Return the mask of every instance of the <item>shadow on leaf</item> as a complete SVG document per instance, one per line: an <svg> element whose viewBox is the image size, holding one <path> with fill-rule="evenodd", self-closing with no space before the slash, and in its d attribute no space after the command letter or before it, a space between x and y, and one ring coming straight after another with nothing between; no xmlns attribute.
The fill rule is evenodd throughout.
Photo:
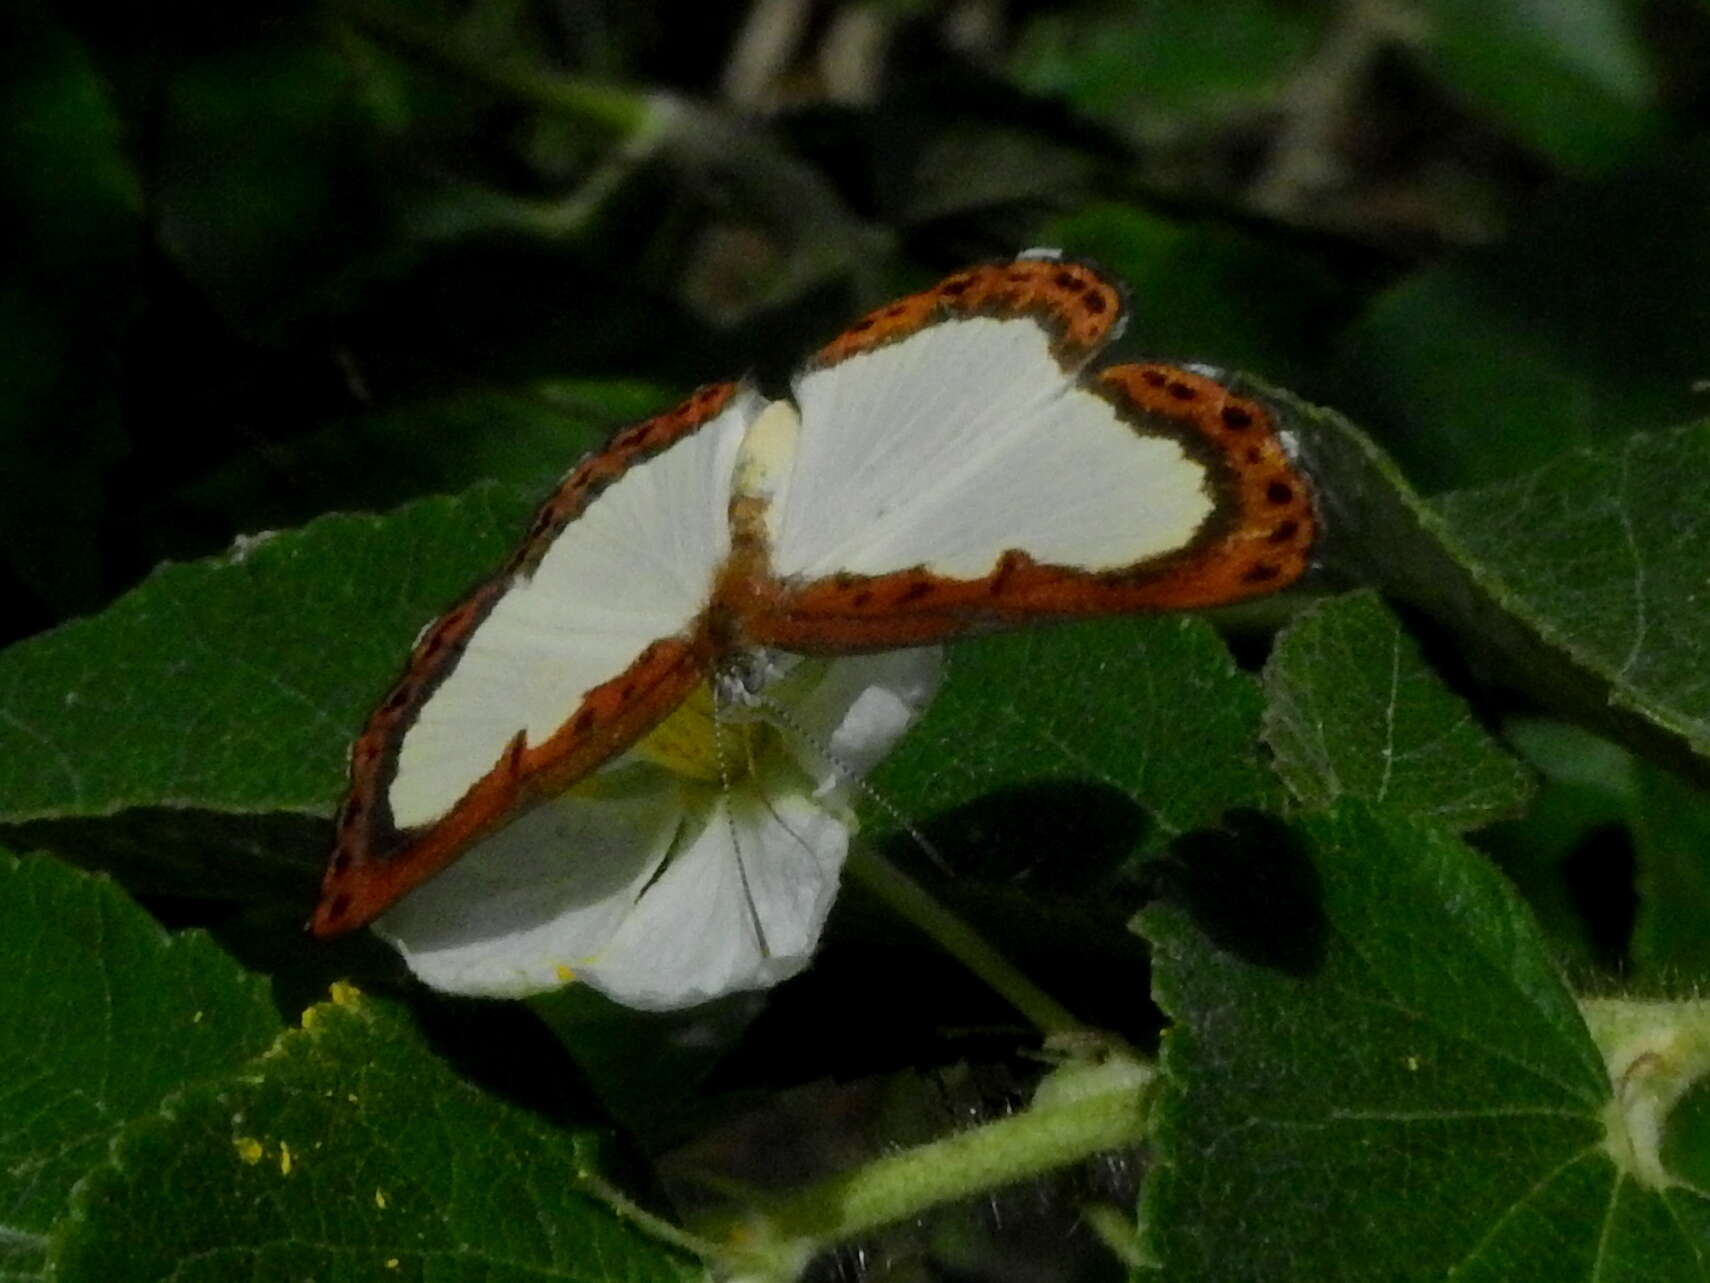
<svg viewBox="0 0 1710 1283"><path fill-rule="evenodd" d="M991 793L935 815L919 831L952 869L963 875L991 881L1022 882L1041 889L1065 894L1102 884L1131 857L1152 824L1143 807L1115 787L1081 780L1041 780ZM886 844L891 854L907 858L912 839L900 835Z"/></svg>
<svg viewBox="0 0 1710 1283"><path fill-rule="evenodd" d="M1328 928L1318 872L1301 837L1280 820L1256 811L1238 810L1226 815L1223 828L1188 834L1172 843L1170 859L1157 870L1160 894L1186 908L1202 931L1221 948L1254 965L1276 969L1297 978L1313 974L1322 964Z"/></svg>

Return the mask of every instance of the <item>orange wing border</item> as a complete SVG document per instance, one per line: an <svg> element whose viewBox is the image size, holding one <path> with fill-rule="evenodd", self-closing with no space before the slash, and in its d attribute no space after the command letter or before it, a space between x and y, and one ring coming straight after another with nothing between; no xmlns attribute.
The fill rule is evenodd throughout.
<svg viewBox="0 0 1710 1283"><path fill-rule="evenodd" d="M803 375L905 338L934 323L959 317L988 316L1000 318L1028 317L1038 322L1050 337L1052 353L1066 370L1085 364L1119 334L1126 323L1127 303L1124 288L1092 263L1072 258L1037 256L979 265L953 274L928 289L904 297L866 314L814 354L798 373Z"/></svg>
<svg viewBox="0 0 1710 1283"><path fill-rule="evenodd" d="M524 540L497 574L480 583L420 634L403 672L351 748L349 785L335 821L336 839L309 928L316 937L333 937L365 925L413 887L431 876L519 811L559 793L640 738L692 691L712 666L714 645L706 627L699 623L688 635L654 641L626 671L586 693L580 705L551 737L530 749L520 731L489 769L434 824L406 831L395 827L386 801L403 737L455 665L470 637L516 580L532 574L557 536L621 475L706 425L727 407L741 385L729 382L704 386L677 407L618 431L604 448L584 458L536 512Z"/></svg>
<svg viewBox="0 0 1710 1283"><path fill-rule="evenodd" d="M1193 538L1180 548L1116 570L1096 572L1038 562L1014 549L1000 555L991 574L971 580L945 578L918 567L877 576L837 575L799 585L775 579L761 584L741 611L745 641L823 655L935 643L954 636L1044 620L1150 610L1192 609L1227 604L1286 587L1308 570L1318 525L1309 481L1291 459L1277 413L1260 400L1240 395L1209 374L1161 363L1115 365L1091 377L1086 386L1112 403L1137 433L1168 435L1205 468L1214 508Z"/></svg>

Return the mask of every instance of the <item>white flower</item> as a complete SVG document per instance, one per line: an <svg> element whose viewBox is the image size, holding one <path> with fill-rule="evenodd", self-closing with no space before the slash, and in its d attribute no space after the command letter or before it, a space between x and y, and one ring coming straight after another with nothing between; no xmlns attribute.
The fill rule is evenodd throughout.
<svg viewBox="0 0 1710 1283"><path fill-rule="evenodd" d="M840 659L794 661L736 721L721 717L715 733L711 693L704 688L635 748L579 785L485 840L380 917L374 929L398 948L415 974L436 990L518 998L581 981L632 1007L661 1010L690 1006L732 992L768 987L804 969L817 945L855 824L846 800L850 784L887 753L936 690L942 664L935 648Z"/></svg>

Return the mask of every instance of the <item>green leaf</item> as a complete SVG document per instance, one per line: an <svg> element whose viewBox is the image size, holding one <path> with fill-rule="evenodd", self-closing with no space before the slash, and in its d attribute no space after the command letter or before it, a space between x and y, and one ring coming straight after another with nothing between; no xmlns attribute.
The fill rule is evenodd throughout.
<svg viewBox="0 0 1710 1283"><path fill-rule="evenodd" d="M1710 749L1710 601L1702 591L1710 549L1710 422L1569 452L1522 479L1445 496L1434 506L1471 563L1481 566L1503 604L1550 645L1609 688L1609 702L1684 740L1700 758Z"/></svg>
<svg viewBox="0 0 1710 1283"><path fill-rule="evenodd" d="M1011 75L1031 92L1064 97L1080 112L1142 134L1148 120L1220 116L1272 94L1310 48L1316 23L1310 12L1265 0L1157 0L1142 7L1117 6L1106 12L1043 13L1026 27L1012 60Z"/></svg>
<svg viewBox="0 0 1710 1283"><path fill-rule="evenodd" d="M280 1029L264 982L248 975L200 933L170 936L110 882L44 857L20 860L0 852L0 1010L5 1012L0 1058L7 1124L0 1131L0 1204L6 1208L0 1231L0 1274L9 1279L40 1277L49 1233L67 1208L74 1184L107 1155L108 1146L127 1121L151 1110L186 1080L227 1072L263 1050Z"/></svg>
<svg viewBox="0 0 1710 1283"><path fill-rule="evenodd" d="M1439 72L1451 86L1570 172L1599 172L1626 162L1635 146L1660 132L1660 118L1652 112L1655 88L1645 49L1634 31L1634 8L1622 0L1513 0L1495 4L1474 0L1425 0L1431 46Z"/></svg>
<svg viewBox="0 0 1710 1283"><path fill-rule="evenodd" d="M1523 479L1423 502L1369 440L1341 416L1271 390L1300 438L1326 524L1320 554L1330 568L1366 580L1436 616L1460 634L1465 656L1491 676L1697 780L1710 779L1710 671L1703 662L1706 623L1698 580L1710 554L1706 461L1710 459L1710 424L1634 436L1622 443L1572 451Z"/></svg>
<svg viewBox="0 0 1710 1283"><path fill-rule="evenodd" d="M1283 789L1261 759L1258 737L1263 700L1256 679L1237 668L1219 635L1200 618L1154 616L1043 627L957 643L948 649L949 679L919 723L874 774L863 819L900 861L920 865L916 838L896 831L902 816L958 876L946 880L920 868L937 895L1036 981L1069 997L1078 1015L1119 1025L1133 1016L1132 987L1146 960L1123 925L1135 892L1123 883L1136 858L1189 830L1218 824L1231 808L1282 806ZM861 962L861 984L899 987L911 997L892 1002L903 1013L915 995L935 993L937 960L910 958L911 942L880 945L880 957ZM867 902L857 886L834 917L828 976L836 966L840 922L866 953L893 930L889 912ZM915 1019L936 1022L930 995Z"/></svg>
<svg viewBox="0 0 1710 1283"><path fill-rule="evenodd" d="M1115 856L1127 855L1144 835L1155 841L1215 822L1229 807L1277 805L1281 792L1259 759L1257 741L1262 698L1255 680L1237 668L1215 631L1202 620L1180 616L1112 620L1035 629L959 643L950 650L950 679L921 721L874 777L874 788L907 815L922 818L987 799L980 812L960 812L954 842L981 851L987 871L997 849L1067 853L1088 842Z"/></svg>
<svg viewBox="0 0 1710 1283"><path fill-rule="evenodd" d="M503 558L525 529L531 501L503 487L481 486L458 498L425 500L384 518L334 515L289 533L243 541L224 557L162 568L100 616L73 622L0 653L0 757L8 766L2 822L67 852L116 866L143 885L190 894L225 894L255 880L280 853L255 839L254 816L325 817L344 787L346 747L399 670L418 629ZM146 839L164 828L176 833L176 852ZM123 813L124 823L85 823Z"/></svg>
<svg viewBox="0 0 1710 1283"><path fill-rule="evenodd" d="M1698 1190L1710 1189L1710 1080L1700 1079L1682 1097L1670 1116L1668 1134L1663 1151L1663 1159L1668 1170L1689 1182ZM1710 1219L1704 1216L1702 1208L1697 1208L1691 1220L1700 1238L1710 1237Z"/></svg>
<svg viewBox="0 0 1710 1283"><path fill-rule="evenodd" d="M1265 736L1284 780L1302 804L1322 808L1340 797L1356 797L1427 815L1459 831L1518 813L1531 795L1531 780L1522 766L1488 737L1464 702L1440 681L1375 593L1357 593L1324 602L1298 616L1280 637L1265 669Z"/></svg>
<svg viewBox="0 0 1710 1283"><path fill-rule="evenodd" d="M222 1081L188 1088L126 1133L109 1160L79 1188L76 1217L56 1236L54 1262L62 1279L136 1278L192 1280L419 1277L442 1279L551 1278L596 1281L678 1280L697 1273L686 1261L635 1230L587 1192L598 1177L594 1134L561 1127L483 1093L452 1074L399 1016L343 987L331 1003L311 1008L272 1053Z"/></svg>
<svg viewBox="0 0 1710 1283"><path fill-rule="evenodd" d="M1157 1253L1182 1278L1305 1280L1345 1277L1352 1261L1363 1278L1570 1278L1588 1270L1606 1236L1641 1227L1659 1200L1621 1180L1601 1144L1609 1085L1604 1066L1523 905L1495 871L1441 828L1345 802L1333 811L1226 846L1185 851L1184 894L1143 913L1140 926L1153 943L1156 996L1174 1020L1161 1061L1173 1092L1161 1109L1155 1169L1143 1209Z"/></svg>
<svg viewBox="0 0 1710 1283"><path fill-rule="evenodd" d="M1710 204L1710 141L1698 139L1595 184L1568 187L1535 204L1507 241L1415 273L1378 298L1342 338L1337 400L1379 430L1413 479L1426 491L1488 482L1544 465L1566 448L1689 420L1704 413L1703 397L1693 389L1705 374L1704 352L1710 349L1710 310L1678 284L1710 278L1710 222L1700 215Z"/></svg>

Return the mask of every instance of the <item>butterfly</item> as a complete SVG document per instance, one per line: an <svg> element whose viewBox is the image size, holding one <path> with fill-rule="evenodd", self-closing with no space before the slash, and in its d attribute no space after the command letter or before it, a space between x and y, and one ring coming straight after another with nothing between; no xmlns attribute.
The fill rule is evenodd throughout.
<svg viewBox="0 0 1710 1283"><path fill-rule="evenodd" d="M623 754L707 685L739 701L773 653L834 657L893 650L1052 619L1215 606L1288 586L1308 568L1317 527L1312 495L1274 411L1206 369L1154 363L1096 366L1095 360L1126 322L1123 289L1096 267L1044 250L970 268L868 314L813 354L775 400L745 381L704 386L676 408L624 429L565 476L504 566L421 632L401 677L356 739L333 851L309 928L325 938L362 926L470 849Z"/></svg>

